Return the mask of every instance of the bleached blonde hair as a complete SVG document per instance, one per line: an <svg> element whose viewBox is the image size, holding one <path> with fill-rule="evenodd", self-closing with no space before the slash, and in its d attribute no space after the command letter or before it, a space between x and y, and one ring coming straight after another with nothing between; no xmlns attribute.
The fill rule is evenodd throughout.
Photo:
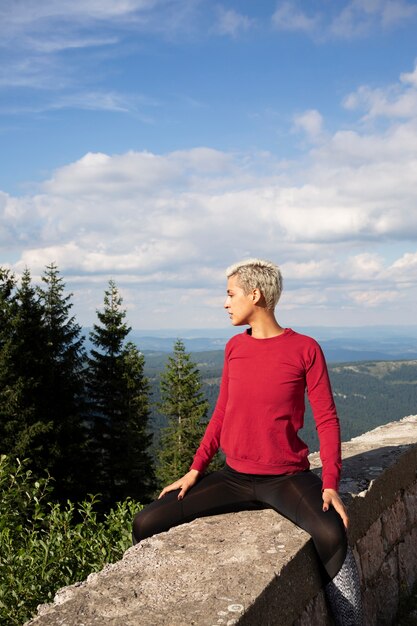
<svg viewBox="0 0 417 626"><path fill-rule="evenodd" d="M259 289L264 297L266 308L273 311L277 304L281 295L283 284L282 276L278 266L269 261L255 258L251 258L231 265L226 269L226 277L237 276L239 285L247 296L253 289Z"/></svg>

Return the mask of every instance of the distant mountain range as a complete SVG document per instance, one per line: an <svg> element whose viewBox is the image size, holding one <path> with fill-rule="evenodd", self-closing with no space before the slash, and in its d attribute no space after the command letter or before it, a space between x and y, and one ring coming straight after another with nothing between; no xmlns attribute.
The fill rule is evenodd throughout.
<svg viewBox="0 0 417 626"><path fill-rule="evenodd" d="M295 331L315 337L320 343L329 362L347 362L352 361L417 359L417 326L378 326L374 327L294 327ZM132 330L129 337L139 348L144 353L167 353L172 351L173 344L177 338L183 339L187 352L200 352L216 350L222 350L230 337L243 330L234 327L226 329L196 329L190 330L182 329L146 331Z"/></svg>
<svg viewBox="0 0 417 626"><path fill-rule="evenodd" d="M382 360L417 360L417 325L415 326L335 327L292 327L298 332L308 335L317 339L322 347L328 362L333 363ZM229 338L244 330L240 328L229 327L224 329L190 329L146 330L133 329L128 336L147 357L169 354L172 350L174 342L178 339L183 340L187 351L193 353L199 353L211 351L223 351L225 345ZM83 328L86 339L86 348L90 349L91 345L88 339L89 328Z"/></svg>

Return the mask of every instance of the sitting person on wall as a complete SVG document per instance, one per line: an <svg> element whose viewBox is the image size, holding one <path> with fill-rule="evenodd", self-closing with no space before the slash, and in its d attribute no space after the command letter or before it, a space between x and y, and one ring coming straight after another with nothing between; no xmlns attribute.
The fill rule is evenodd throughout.
<svg viewBox="0 0 417 626"><path fill-rule="evenodd" d="M278 267L269 261L250 259L231 266L227 271L227 296L224 306L234 326L248 325L249 329L233 337L226 345L224 366L219 395L215 409L188 473L161 491L160 498L135 515L133 526L134 543L175 526L203 516L260 508L272 508L292 521L311 535L322 567L326 595L336 624L354 626L363 624L359 579L353 555L347 543L346 532L348 517L337 490L341 472L340 429L323 352L314 339L280 326L275 317L274 310L281 294L282 280ZM306 388L317 428L322 464L322 480L309 470L308 448L297 435L304 422ZM222 470L204 475L205 470L219 448L225 453L226 463Z"/></svg>

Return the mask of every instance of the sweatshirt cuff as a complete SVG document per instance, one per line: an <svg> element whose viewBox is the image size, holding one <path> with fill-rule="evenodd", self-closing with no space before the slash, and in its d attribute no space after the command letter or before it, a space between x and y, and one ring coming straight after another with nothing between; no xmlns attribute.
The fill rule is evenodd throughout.
<svg viewBox="0 0 417 626"><path fill-rule="evenodd" d="M190 467L190 470L196 470L202 473L204 472L206 468L206 464L200 459L196 458L198 459L194 459L194 460Z"/></svg>
<svg viewBox="0 0 417 626"><path fill-rule="evenodd" d="M339 485L339 481L337 477L331 476L327 476L322 479L322 490L327 489L333 489L338 492Z"/></svg>

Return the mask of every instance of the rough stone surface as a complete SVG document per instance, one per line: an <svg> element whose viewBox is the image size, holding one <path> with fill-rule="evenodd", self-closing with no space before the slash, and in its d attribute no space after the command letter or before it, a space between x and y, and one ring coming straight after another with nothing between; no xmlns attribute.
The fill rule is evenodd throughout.
<svg viewBox="0 0 417 626"><path fill-rule="evenodd" d="M377 573L383 564L385 557L382 535L382 524L380 519L377 519L370 527L366 535L357 541L356 545L359 556L359 561L363 577L366 581L372 579Z"/></svg>
<svg viewBox="0 0 417 626"><path fill-rule="evenodd" d="M200 519L144 541L126 552L123 560L89 577L86 581L59 591L53 604L40 607L37 616L26 626L160 626L253 626L330 625L320 583L314 551L308 535L272 511L253 511ZM399 594L404 587L411 588L417 576L417 513L416 509L417 433L417 415L383 426L343 444L344 468L341 493L348 507L351 520L349 541L353 545L361 576L367 626L389 624L396 612ZM319 457L316 453L311 457L312 467L319 468Z"/></svg>
<svg viewBox="0 0 417 626"><path fill-rule="evenodd" d="M398 546L399 578L402 584L402 589L407 593L411 593L414 584L417 578L417 526L415 526L411 532L405 536Z"/></svg>

